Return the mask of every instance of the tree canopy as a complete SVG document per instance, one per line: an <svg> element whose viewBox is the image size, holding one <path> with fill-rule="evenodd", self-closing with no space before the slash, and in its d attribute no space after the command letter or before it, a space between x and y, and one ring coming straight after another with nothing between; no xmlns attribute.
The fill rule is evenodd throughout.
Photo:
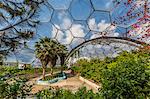
<svg viewBox="0 0 150 99"><path fill-rule="evenodd" d="M40 4L43 3L43 0L8 0L1 0L0 3L0 57L1 57L0 59L2 59L2 57L6 56L9 52L14 51L19 47L21 47L25 45L26 44L26 40L32 38L35 32L34 33L34 29L33 29L38 22L39 21L33 20L37 17L38 9Z"/></svg>
<svg viewBox="0 0 150 99"><path fill-rule="evenodd" d="M60 59L61 65L65 64L64 63L65 57L67 53L67 48L63 45L56 41L46 37L39 40L41 41L37 42L36 41L35 49L36 47L35 52L36 56L41 62L43 69L43 80L45 77L45 70L48 64L51 68L51 73L53 72L52 69L56 64L56 63L59 57Z"/></svg>

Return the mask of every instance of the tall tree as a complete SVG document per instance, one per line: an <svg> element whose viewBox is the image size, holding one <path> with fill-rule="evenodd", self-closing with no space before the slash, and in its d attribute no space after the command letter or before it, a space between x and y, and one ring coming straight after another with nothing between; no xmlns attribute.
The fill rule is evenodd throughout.
<svg viewBox="0 0 150 99"><path fill-rule="evenodd" d="M61 62L61 65L63 65L65 57L67 53L67 48L65 46L54 40L52 40L49 38L46 37L39 40L41 41L37 42L36 41L35 49L36 47L35 52L35 53L37 57L41 62L43 70L43 79L45 79L45 70L48 65L50 65L51 69L51 76L53 73L53 68L56 64L58 58L60 58Z"/></svg>
<svg viewBox="0 0 150 99"><path fill-rule="evenodd" d="M38 11L39 5L45 0L0 0L0 61L2 61L3 57L6 56L9 52L14 51L19 47L21 47L26 44L26 40L33 37L34 33L34 31L33 29L38 22L34 20L35 16L35 12L36 14Z"/></svg>

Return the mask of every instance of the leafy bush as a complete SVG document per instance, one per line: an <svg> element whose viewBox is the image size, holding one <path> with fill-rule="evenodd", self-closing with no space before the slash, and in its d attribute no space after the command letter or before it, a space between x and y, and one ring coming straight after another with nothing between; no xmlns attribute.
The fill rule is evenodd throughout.
<svg viewBox="0 0 150 99"><path fill-rule="evenodd" d="M145 51L136 51L131 53L127 52L124 52L119 56L113 59L107 58L102 61L101 61L97 59L93 59L89 62L90 61L81 60L76 63L72 68L72 70L78 73L80 73L80 75L88 79L90 79L97 83L102 84L102 86L101 93L105 96L103 97L113 99L120 98L126 99L130 98L133 99L135 98L148 97L149 94L150 96L150 51L149 51L143 50Z"/></svg>
<svg viewBox="0 0 150 99"><path fill-rule="evenodd" d="M33 68L31 67L24 70L19 70L17 66L12 67L8 66L10 67L6 66L1 66L0 69L0 78L5 77L9 78L19 76L19 77L25 75L31 75L26 77L30 78L35 77L34 73L35 74L41 75L42 73L42 68ZM54 68L54 71L61 71L61 68ZM46 69L46 73L48 73L52 70L49 68L48 68Z"/></svg>
<svg viewBox="0 0 150 99"><path fill-rule="evenodd" d="M103 69L106 68L106 64L107 64L112 60L108 58L106 58L106 59L102 61L98 59L93 59L89 61L85 60L86 59L77 61L77 63L73 65L74 66L70 68L75 72L80 74L81 76L94 81L94 82L99 83L101 82L101 74Z"/></svg>
<svg viewBox="0 0 150 99"><path fill-rule="evenodd" d="M141 98L143 99L149 96L150 94L150 83L149 85L150 79L150 73L148 69L150 57L150 53L139 52L127 53L129 52L125 52L119 56L111 63L107 64L107 66L115 65L108 69L104 69L102 72L102 91L103 95L107 98L114 99L118 98L121 99L134 99Z"/></svg>
<svg viewBox="0 0 150 99"><path fill-rule="evenodd" d="M31 90L31 85L27 85L26 82L28 80L24 79L20 78L21 79L14 79L10 81L5 79L0 79L0 99L17 99L17 97L25 98Z"/></svg>
<svg viewBox="0 0 150 99"><path fill-rule="evenodd" d="M96 93L93 93L91 90L87 91L85 87L82 88L77 91L78 92L72 93L71 91L62 89L56 89L58 90L54 89L51 89L53 88L46 90L44 90L36 94L36 95L39 99L43 98L41 99L103 99L100 94Z"/></svg>
<svg viewBox="0 0 150 99"><path fill-rule="evenodd" d="M19 71L16 66L12 67L2 66L0 66L0 76L3 76L9 73L12 73L13 74L18 72Z"/></svg>

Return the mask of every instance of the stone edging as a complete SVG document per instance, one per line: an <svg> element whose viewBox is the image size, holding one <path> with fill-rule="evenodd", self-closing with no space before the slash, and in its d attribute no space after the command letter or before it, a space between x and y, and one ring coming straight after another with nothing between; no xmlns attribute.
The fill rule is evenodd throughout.
<svg viewBox="0 0 150 99"><path fill-rule="evenodd" d="M87 84L91 86L97 90L101 89L100 88L100 86L84 78L80 76L79 75L79 79Z"/></svg>

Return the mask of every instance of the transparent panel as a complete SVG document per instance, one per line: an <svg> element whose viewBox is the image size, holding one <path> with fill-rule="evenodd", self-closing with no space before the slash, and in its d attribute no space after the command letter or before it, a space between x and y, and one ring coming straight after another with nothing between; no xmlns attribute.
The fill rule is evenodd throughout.
<svg viewBox="0 0 150 99"><path fill-rule="evenodd" d="M66 11L54 11L54 13L52 17L52 21L51 19L52 23L56 26L55 27L61 30L69 29L70 28L72 24L72 20L70 14Z"/></svg>
<svg viewBox="0 0 150 99"><path fill-rule="evenodd" d="M113 1L115 0L91 0L92 3L95 10L100 10L107 11L111 11L113 9L114 5Z"/></svg>
<svg viewBox="0 0 150 99"><path fill-rule="evenodd" d="M71 5L70 10L71 14L75 20L85 20L89 17L93 10L91 4L89 0L74 0Z"/></svg>
<svg viewBox="0 0 150 99"><path fill-rule="evenodd" d="M104 31L107 27L111 25L111 21L109 12L103 12L95 11L90 17L88 20L88 23L89 27L91 30L100 32Z"/></svg>
<svg viewBox="0 0 150 99"><path fill-rule="evenodd" d="M57 33L56 39L61 43L64 44L70 44L73 38L72 33L69 31L60 31L60 29Z"/></svg>
<svg viewBox="0 0 150 99"><path fill-rule="evenodd" d="M60 9L58 10L62 9L65 10L63 9L68 9L72 0L48 0L48 3L55 9Z"/></svg>

